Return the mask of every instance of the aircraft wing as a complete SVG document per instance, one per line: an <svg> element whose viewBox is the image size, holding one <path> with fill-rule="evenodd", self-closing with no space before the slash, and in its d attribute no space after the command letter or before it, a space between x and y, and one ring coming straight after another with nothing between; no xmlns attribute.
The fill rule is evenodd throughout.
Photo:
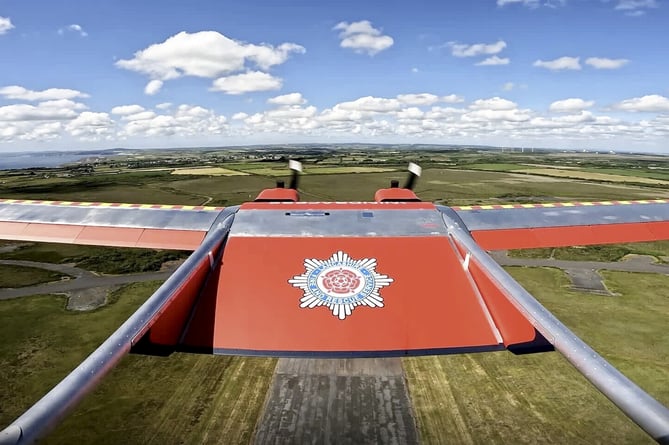
<svg viewBox="0 0 669 445"><path fill-rule="evenodd" d="M520 204L453 207L480 246L488 250L567 246L646 241L669 239L669 200L665 199L650 200L550 203L546 204Z"/></svg>
<svg viewBox="0 0 669 445"><path fill-rule="evenodd" d="M408 199L410 190L400 189L403 202L315 203L278 199L286 194L274 188L270 202L252 202L210 213L194 231L209 231L192 255L123 325L64 380L2 433L9 443L27 443L50 429L129 351L166 355L173 351L293 357L368 357L458 353L508 349L520 353L556 348L637 423L654 437L669 437L669 411L626 378L564 326L496 264L483 249L537 246L549 243L588 244L586 233L598 233L610 224L620 226L608 236L596 238L598 243L669 238L669 205L666 201L610 206L606 204L509 209L450 208ZM73 219L31 221L26 217L19 221L4 216L5 223L74 225ZM189 230L180 225L132 227L144 230ZM553 238L536 235L532 230L557 231ZM114 227L112 222L76 227ZM39 204L10 203L9 209ZM143 215L161 209L139 209ZM503 217L507 214L512 215L510 224ZM190 210L194 216L205 210ZM533 242L521 242L528 236Z"/></svg>
<svg viewBox="0 0 669 445"><path fill-rule="evenodd" d="M0 199L0 239L98 245L107 246L186 250L195 250L201 243L222 208L197 206L154 205L27 200L9 199Z"/></svg>

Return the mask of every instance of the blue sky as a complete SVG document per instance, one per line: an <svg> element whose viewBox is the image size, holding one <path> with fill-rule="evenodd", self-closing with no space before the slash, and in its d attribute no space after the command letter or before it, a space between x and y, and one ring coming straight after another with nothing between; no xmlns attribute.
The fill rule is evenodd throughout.
<svg viewBox="0 0 669 445"><path fill-rule="evenodd" d="M669 3L665 0L591 0L353 1L319 2L311 0L275 1L110 1L0 0L0 153L24 150L212 146L266 143L330 142L429 143L633 150L669 153Z"/></svg>

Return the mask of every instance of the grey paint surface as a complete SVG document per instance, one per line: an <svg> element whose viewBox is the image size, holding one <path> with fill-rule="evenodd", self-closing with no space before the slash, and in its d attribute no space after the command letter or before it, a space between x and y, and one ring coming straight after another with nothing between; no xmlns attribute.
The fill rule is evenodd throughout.
<svg viewBox="0 0 669 445"><path fill-rule="evenodd" d="M204 210L164 209L136 208L81 206L64 206L40 204L14 204L0 203L0 221L61 224L85 226L103 226L133 228L146 228L184 230L208 231L219 213L218 211Z"/></svg>
<svg viewBox="0 0 669 445"><path fill-rule="evenodd" d="M379 210L370 205L370 210L311 210L299 208L294 211L278 210L240 210L235 217L235 223L231 230L231 236L308 236L312 237L395 236L442 236L446 234L446 229L439 213L435 210Z"/></svg>
<svg viewBox="0 0 669 445"><path fill-rule="evenodd" d="M603 205L542 208L523 208L480 210L460 210L456 211L470 231L478 230L522 228L559 227L567 226L645 222L658 221L669 221L669 203L656 203L652 204Z"/></svg>

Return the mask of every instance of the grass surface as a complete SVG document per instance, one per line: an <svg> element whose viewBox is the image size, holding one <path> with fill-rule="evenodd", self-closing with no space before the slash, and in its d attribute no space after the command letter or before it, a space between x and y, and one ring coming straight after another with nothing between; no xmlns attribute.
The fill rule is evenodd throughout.
<svg viewBox="0 0 669 445"><path fill-rule="evenodd" d="M516 164L494 163L487 163L489 164L482 163L477 164L467 164L466 167L467 168L478 170L499 171L510 171L526 169L529 167L525 165Z"/></svg>
<svg viewBox="0 0 669 445"><path fill-rule="evenodd" d="M404 364L422 441L429 444L450 443L474 444L483 443L611 443L624 444L653 443L649 438L579 374L558 352L521 356L501 351L497 353L405 359ZM669 277L651 274L605 273L608 287L621 295L617 297L605 297L563 290L569 281L561 271L550 269L510 268L511 274L517 279L561 320L627 375L665 404L669 404L669 335L666 331L666 315L669 311Z"/></svg>
<svg viewBox="0 0 669 445"><path fill-rule="evenodd" d="M0 265L0 288L15 288L28 286L60 280L67 275L60 273L37 268L11 265Z"/></svg>
<svg viewBox="0 0 669 445"><path fill-rule="evenodd" d="M589 171L581 171L569 169L565 170L550 168L533 168L535 169L517 170L520 172L541 175L579 179L604 181L613 182L623 182L649 184L668 185L669 181L640 176L613 174L598 172L593 170Z"/></svg>
<svg viewBox="0 0 669 445"><path fill-rule="evenodd" d="M168 443L249 443L276 362L271 359L174 354L169 357L128 356L43 443L52 444L95 443L105 444ZM114 294L110 305L88 313L73 313L65 310L65 299L52 296L37 296L0 302L0 335L3 341L0 345L0 424L7 425L53 386L124 321L156 287L159 283L142 283L129 286Z"/></svg>
<svg viewBox="0 0 669 445"><path fill-rule="evenodd" d="M186 258L191 253L179 251L156 251L148 249L136 249L70 245L66 244L44 243L37 243L23 246L13 251L0 254L0 259L20 260L53 263L75 263L77 267L100 273L114 274L135 273L154 271L158 271L164 262Z"/></svg>

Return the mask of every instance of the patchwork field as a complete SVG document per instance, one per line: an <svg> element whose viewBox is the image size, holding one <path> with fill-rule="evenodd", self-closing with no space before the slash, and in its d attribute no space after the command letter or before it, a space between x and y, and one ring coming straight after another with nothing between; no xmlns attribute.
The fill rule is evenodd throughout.
<svg viewBox="0 0 669 445"><path fill-rule="evenodd" d="M355 166L330 166L326 167L314 166L307 166L303 173L306 175L342 174L359 173L379 173L399 170L397 168L389 167L377 167ZM272 176L286 176L288 171L283 167L255 167L241 170L249 174Z"/></svg>
<svg viewBox="0 0 669 445"><path fill-rule="evenodd" d="M615 182L623 182L647 184L662 185L669 185L669 181L637 176L611 174L588 171L566 170L555 168L531 168L533 169L514 170L515 172L551 176L566 178Z"/></svg>
<svg viewBox="0 0 669 445"><path fill-rule="evenodd" d="M650 443L649 438L599 393L557 353L522 356L501 352L495 353L403 359L403 365L422 443ZM251 442L277 362L272 359L174 354L168 358L128 356L44 443L53 444L88 443L204 443L239 444ZM666 330L669 307L669 276L603 271L606 284L618 296L608 297L572 291L565 273L554 269L509 268L510 273L573 330L621 370L665 404L669 404L669 335ZM114 293L108 306L79 314L66 310L64 299L50 294L0 302L0 426L6 425L71 370L149 296L159 282L129 285ZM31 176L0 178L0 197L17 198L180 204L234 205L252 199L263 188L273 186L277 178L290 176L283 164L237 162L221 169L244 172L245 176L173 175L168 171L123 172L111 175L43 179ZM549 202L559 200L615 200L669 197L667 188L645 187L635 176L633 186L620 182L600 184L558 176L519 175L512 172L519 163L513 159L508 162L479 162L480 171L434 167L426 168L415 190L422 199L456 205L517 202ZM370 200L377 188L387 187L391 179L405 179L400 167L362 167L351 165L311 168L306 165L307 173L301 179L300 191L303 200ZM138 252L125 254L85 247L40 245L1 255L5 257L60 262L75 258L87 268L121 266L137 271L167 257L152 260ZM559 256L568 259L616 259L627 253L647 253L660 258L667 255L667 242L599 248L533 251L526 256Z"/></svg>

